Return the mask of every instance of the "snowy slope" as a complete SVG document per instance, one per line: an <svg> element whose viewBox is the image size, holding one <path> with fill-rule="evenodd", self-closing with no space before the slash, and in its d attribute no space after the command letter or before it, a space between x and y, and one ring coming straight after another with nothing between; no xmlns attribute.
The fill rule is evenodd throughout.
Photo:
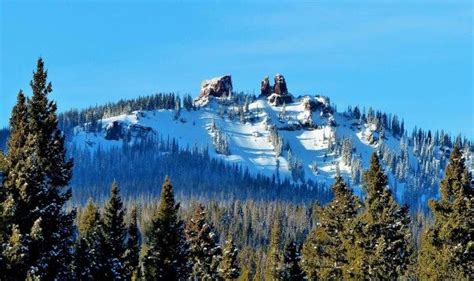
<svg viewBox="0 0 474 281"><path fill-rule="evenodd" d="M176 139L181 147L209 148L210 155L249 168L250 172L270 175L277 174L280 179L292 177L290 161L299 161L302 165L304 179L330 186L338 169L345 178L354 185L356 191L360 191L360 187L351 175L351 163L344 163L342 154L330 147L344 139L350 139L352 144L352 155L360 159L363 169L368 167L371 153L383 145L395 153L400 153L401 139L386 131L382 140L376 140L380 137L373 124L362 124L347 114L333 112L328 99L324 97L305 97L296 98L293 103L277 107L270 105L266 99L257 99L247 103L246 112L240 113L243 117L239 118L239 104L219 101L215 99L205 106L189 111L181 109L178 117L176 110L138 111L101 120L102 131L98 132L88 132L83 125L76 127L73 142L76 146L94 149L105 149L122 146L124 142L131 143L140 141L143 135L138 132ZM276 157L275 147L270 140L270 128L272 124L283 139L285 144L281 156ZM217 131L227 139L230 155L217 154L215 147ZM115 124L130 136L125 139L111 140L106 138L107 131ZM400 199L403 195L405 184L396 180L394 174L389 174L391 185L396 187L395 192ZM413 153L413 148L409 146L408 151L411 167L416 167L417 160ZM311 111L307 106L308 101L312 101L319 106ZM289 146L291 153L289 157L287 150Z"/></svg>

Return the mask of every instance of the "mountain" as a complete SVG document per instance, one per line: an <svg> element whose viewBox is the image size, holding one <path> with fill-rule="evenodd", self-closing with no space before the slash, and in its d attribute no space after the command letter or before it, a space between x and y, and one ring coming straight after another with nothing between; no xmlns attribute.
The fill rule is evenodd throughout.
<svg viewBox="0 0 474 281"><path fill-rule="evenodd" d="M338 171L359 195L363 193L361 185L363 170L368 167L371 154L375 151L380 154L389 177L390 187L400 202L423 207L428 198L437 196L438 186L454 143L460 143L464 148L465 157L472 168L472 147L470 141L458 137L454 140L443 132L434 132L415 129L410 135L404 128L403 122L396 116L371 109L349 108L343 112L338 112L327 96L297 96L290 93L283 75L277 74L272 86L267 76L262 80L260 97L233 92L231 76L227 75L203 81L199 96L194 100L188 95L182 97L172 94L162 94L90 108L82 111L73 110L60 115L60 124L67 136L70 154L75 158L75 169L72 183L82 199L103 194L112 179L118 179L127 195L153 195L155 190L148 186L160 181L165 174L189 174L183 179L181 195L218 196L254 197L268 199L282 198L309 201L316 199L324 202L330 199L329 187Z"/></svg>

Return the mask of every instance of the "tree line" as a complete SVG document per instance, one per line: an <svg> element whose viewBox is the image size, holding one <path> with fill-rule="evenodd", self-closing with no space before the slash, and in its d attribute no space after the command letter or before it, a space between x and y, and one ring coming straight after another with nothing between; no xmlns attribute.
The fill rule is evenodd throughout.
<svg viewBox="0 0 474 281"><path fill-rule="evenodd" d="M71 189L67 187L71 177L73 162L66 156L64 136L58 128L56 105L47 98L53 87L48 83L43 61L39 59L31 83L32 97L28 98L20 91L17 102L12 112L7 154L0 157L2 179L0 187L0 280L270 280L367 279L372 280L401 278L427 280L469 280L473 275L474 242L473 195L472 177L465 165L465 159L459 146L455 145L440 185L440 198L429 202L433 221L425 219L420 242L414 237L412 220L407 207L398 205L388 188L388 180L377 153L373 153L369 169L363 173L364 199L358 199L339 175L332 187L333 199L325 205L315 204L309 220L298 225L310 225L308 233L298 238L290 234L298 231L297 224L289 225L284 211L280 211L268 221L257 221L256 226L247 226L247 230L257 229L259 223L271 225L270 236L260 243L263 247L246 247L239 251L243 236L234 236L232 231L218 234L218 227L209 219L213 209L195 201L186 213L175 199L174 189L169 178L165 179L161 189L159 200L141 208L133 205L127 212L117 182L112 183L109 197L102 208L90 199L84 208L75 209L67 205L71 197ZM142 215L146 209L150 215L146 218Z"/></svg>

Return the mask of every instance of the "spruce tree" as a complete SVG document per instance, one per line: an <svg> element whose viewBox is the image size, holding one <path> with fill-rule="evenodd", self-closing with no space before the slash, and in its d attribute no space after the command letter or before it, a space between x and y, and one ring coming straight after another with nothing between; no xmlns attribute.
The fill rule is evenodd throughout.
<svg viewBox="0 0 474 281"><path fill-rule="evenodd" d="M303 272L300 266L300 262L301 258L300 253L300 246L296 242L292 241L288 241L285 245L284 249L283 270L283 280L289 281L298 280L303 280L304 276Z"/></svg>
<svg viewBox="0 0 474 281"><path fill-rule="evenodd" d="M404 275L411 262L412 248L412 241L410 227L410 219L407 207L400 207L395 201L388 187L388 180L379 161L378 154L374 153L371 158L369 170L364 173L364 185L367 194L365 199L363 212L352 225L354 233L350 236L352 246L348 251L348 259L349 263L343 267L344 271L352 278L387 279L396 279Z"/></svg>
<svg viewBox="0 0 474 281"><path fill-rule="evenodd" d="M119 192L119 188L115 180L111 187L109 200L106 202L103 214L103 226L106 250L108 258L108 268L110 271L110 276L115 280L119 279L124 273L124 262L123 258L125 251L124 244L127 231L124 219L125 211Z"/></svg>
<svg viewBox="0 0 474 281"><path fill-rule="evenodd" d="M126 248L124 256L124 263L125 275L127 280L132 280L133 278L138 279L139 270L138 272L140 250L141 242L140 231L138 227L137 216L137 208L133 207L131 210L130 219L127 230L127 237Z"/></svg>
<svg viewBox="0 0 474 281"><path fill-rule="evenodd" d="M71 262L71 251L73 243L73 220L75 212L66 212L63 206L69 199L71 195L70 189L66 187L71 177L72 161L67 160L64 145L64 136L57 127L56 104L48 100L48 96L52 91L52 86L47 81L47 76L42 59L39 59L31 82L32 96L27 102L20 91L10 122L10 129L11 135L8 142L7 166L5 185L6 198L2 204L6 219L7 230L12 228L8 226L17 225L21 236L27 238L36 222L35 236L42 239L36 239L30 243L26 254L29 262L26 270L16 274L24 278L28 275L43 279L67 278L69 271L68 267Z"/></svg>
<svg viewBox="0 0 474 281"><path fill-rule="evenodd" d="M265 280L282 280L283 266L282 254L280 249L281 245L281 223L279 219L275 219L272 226L270 238L270 243L268 252L267 257L265 273Z"/></svg>
<svg viewBox="0 0 474 281"><path fill-rule="evenodd" d="M21 234L17 225L12 226L11 234L8 241L3 245L2 258L3 259L1 280L24 280L25 278L21 273L27 271L29 263L28 249L28 245L29 241L25 236Z"/></svg>
<svg viewBox="0 0 474 281"><path fill-rule="evenodd" d="M350 236L351 231L350 226L351 222L355 219L361 207L360 201L347 186L342 177L338 175L332 187L334 196L331 202L323 208L317 206L315 214L318 220L315 228L308 236L303 246L302 255L302 266L309 280L320 279L339 279L343 278L343 268L347 263L347 249L350 244L347 240Z"/></svg>
<svg viewBox="0 0 474 281"><path fill-rule="evenodd" d="M189 265L187 260L188 252L187 246L184 234L184 223L178 216L179 204L175 203L173 188L171 184L170 179L166 177L161 190L159 206L153 215L152 220L145 233L145 244L143 258L143 277L147 280L182 280L186 279L189 273Z"/></svg>
<svg viewBox="0 0 474 281"><path fill-rule="evenodd" d="M218 266L221 259L221 249L218 243L218 236L216 233L212 224L206 220L206 212L204 206L201 204L196 204L193 215L187 223L186 228L186 235L190 250L190 257L193 264L192 273L193 278L200 280L215 280L219 278Z"/></svg>
<svg viewBox="0 0 474 281"><path fill-rule="evenodd" d="M113 278L110 274L110 269L108 263L104 233L102 221L100 215L99 210L90 199L80 217L78 225L79 234L78 239L76 242L76 249L74 257L73 270L76 278L80 280L112 280Z"/></svg>
<svg viewBox="0 0 474 281"><path fill-rule="evenodd" d="M474 201L473 196L474 190L471 184L472 176L466 168L465 161L459 146L455 145L450 157L450 160L445 170L445 176L440 185L440 200L429 200L429 206L434 216L434 224L428 227L422 236L421 248L419 256L419 277L423 280L444 280L451 279L466 280L471 279L474 275Z"/></svg>
<svg viewBox="0 0 474 281"><path fill-rule="evenodd" d="M238 258L237 260L238 250L234 243L233 237L229 234L223 246L222 259L220 263L219 269L220 275L224 280L234 280L238 278L240 274L240 268Z"/></svg>

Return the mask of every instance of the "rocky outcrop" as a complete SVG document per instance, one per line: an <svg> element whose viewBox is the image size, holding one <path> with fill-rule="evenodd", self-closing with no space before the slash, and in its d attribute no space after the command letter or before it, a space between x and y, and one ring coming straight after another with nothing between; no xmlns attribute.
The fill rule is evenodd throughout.
<svg viewBox="0 0 474 281"><path fill-rule="evenodd" d="M232 94L232 88L233 90L231 76L226 74L225 76L218 77L207 80L204 80L201 84L200 95L196 98L194 102L194 106L204 106L208 104L210 100L214 97L221 98L230 97Z"/></svg>
<svg viewBox="0 0 474 281"><path fill-rule="evenodd" d="M287 95L288 93L288 91L286 83L284 76L280 74L276 74L274 78L275 85L274 86L273 92L277 94L278 95Z"/></svg>
<svg viewBox="0 0 474 281"><path fill-rule="evenodd" d="M230 75L226 75L224 76L218 77L208 80L204 80L201 85L200 96L201 97L206 96L223 97L227 97L231 96L232 92L232 82L231 77Z"/></svg>
<svg viewBox="0 0 474 281"><path fill-rule="evenodd" d="M267 97L271 95L272 91L272 86L270 85L270 81L268 76L265 76L263 80L261 82L261 96L263 96Z"/></svg>
<svg viewBox="0 0 474 281"><path fill-rule="evenodd" d="M268 97L268 101L271 105L276 106L282 106L283 104L287 104L293 102L293 99L291 95L279 95L275 93L273 93Z"/></svg>
<svg viewBox="0 0 474 281"><path fill-rule="evenodd" d="M132 137L139 138L145 138L151 131L152 133L152 128L150 127L143 126L139 124L129 124L119 121L113 121L112 123L105 125L104 138L108 140L123 140L127 142L131 140Z"/></svg>
<svg viewBox="0 0 474 281"><path fill-rule="evenodd" d="M288 91L285 79L282 74L276 74L274 78L275 85L274 85L272 90L272 94L267 98L270 104L274 106L280 106L286 103L290 103L293 102L293 97L288 92Z"/></svg>
<svg viewBox="0 0 474 281"><path fill-rule="evenodd" d="M105 128L105 139L110 140L118 140L123 138L124 137L124 133L123 128L121 123L117 121L113 121L110 125L109 123Z"/></svg>

